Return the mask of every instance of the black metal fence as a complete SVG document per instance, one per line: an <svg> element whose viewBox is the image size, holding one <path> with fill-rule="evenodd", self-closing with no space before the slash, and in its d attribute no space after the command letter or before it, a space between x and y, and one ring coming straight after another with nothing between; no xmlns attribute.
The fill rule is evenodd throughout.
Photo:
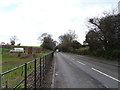
<svg viewBox="0 0 120 90"><path fill-rule="evenodd" d="M1 89L4 88L10 88L14 89L19 88L26 88L24 89L31 88L40 88L42 84L43 80L44 82L44 77L49 65L49 64L51 61L53 57L53 53L50 53L50 54L43 56L34 60L28 62L18 67L12 69L6 72L0 74L0 85Z"/></svg>

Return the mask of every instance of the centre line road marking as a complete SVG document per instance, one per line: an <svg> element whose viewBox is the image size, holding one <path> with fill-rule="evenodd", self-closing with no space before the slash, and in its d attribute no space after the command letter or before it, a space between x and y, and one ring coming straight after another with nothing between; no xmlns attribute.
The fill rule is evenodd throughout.
<svg viewBox="0 0 120 90"><path fill-rule="evenodd" d="M100 73L101 74L106 76L118 82L120 82L120 80L117 79L109 75L98 70L94 68L90 68L93 70Z"/></svg>
<svg viewBox="0 0 120 90"><path fill-rule="evenodd" d="M76 61L79 63L83 65L87 65L79 61Z"/></svg>

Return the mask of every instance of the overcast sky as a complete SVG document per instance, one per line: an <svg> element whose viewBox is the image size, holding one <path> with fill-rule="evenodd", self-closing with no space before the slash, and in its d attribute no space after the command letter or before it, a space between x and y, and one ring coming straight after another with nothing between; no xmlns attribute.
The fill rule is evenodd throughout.
<svg viewBox="0 0 120 90"><path fill-rule="evenodd" d="M69 31L67 30L75 30L75 31L78 36L78 40L82 43L85 39L85 35L88 30L86 27L87 22L88 18L93 17L100 15L103 11L115 9L117 9L117 4L119 0L0 0L0 42L10 43L10 37L16 35L18 38L18 42L17 40L16 44L21 43L21 45L35 46L39 46L39 44L37 38L43 33L47 33L51 34L54 39L58 41L58 37L63 34L67 32Z"/></svg>

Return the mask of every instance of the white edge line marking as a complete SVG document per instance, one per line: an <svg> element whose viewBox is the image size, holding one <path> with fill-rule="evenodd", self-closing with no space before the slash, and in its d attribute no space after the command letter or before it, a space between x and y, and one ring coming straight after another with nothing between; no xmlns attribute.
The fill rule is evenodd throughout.
<svg viewBox="0 0 120 90"><path fill-rule="evenodd" d="M118 82L120 82L120 80L117 79L113 77L102 72L94 68L90 68L93 70L100 73L101 74L102 74Z"/></svg>
<svg viewBox="0 0 120 90"><path fill-rule="evenodd" d="M83 65L87 65L79 61L76 61L79 63Z"/></svg>

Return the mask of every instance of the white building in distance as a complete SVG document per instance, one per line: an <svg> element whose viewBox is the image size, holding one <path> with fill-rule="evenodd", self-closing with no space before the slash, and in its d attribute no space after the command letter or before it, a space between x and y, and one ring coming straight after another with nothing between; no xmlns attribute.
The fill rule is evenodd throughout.
<svg viewBox="0 0 120 90"><path fill-rule="evenodd" d="M120 0L118 3L118 12L120 15Z"/></svg>

